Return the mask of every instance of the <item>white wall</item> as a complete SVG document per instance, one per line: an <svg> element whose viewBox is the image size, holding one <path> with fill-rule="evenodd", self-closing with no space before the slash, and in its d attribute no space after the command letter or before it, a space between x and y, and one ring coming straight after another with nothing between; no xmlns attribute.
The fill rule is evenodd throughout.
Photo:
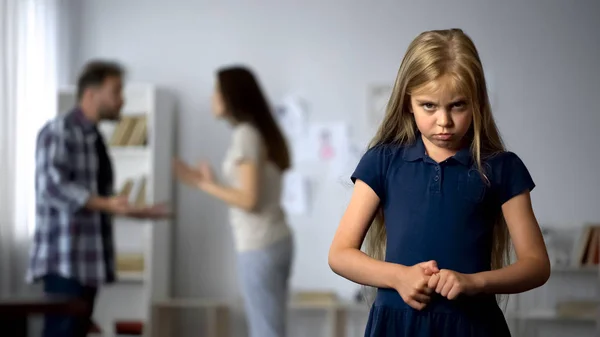
<svg viewBox="0 0 600 337"><path fill-rule="evenodd" d="M600 220L598 158L600 114L598 110L600 42L597 35L600 30L600 4L594 0L571 2L557 0L541 2L501 1L484 3L480 1L424 2L377 1L377 5L356 1L300 1L284 3L272 0L254 2L104 0L83 2L78 23L72 77L84 62L93 57L111 57L121 61L129 68L131 81L150 81L173 88L180 95L179 154L187 160L208 159L218 168L229 139L229 131L226 125L213 119L209 111L209 101L215 68L233 61L251 65L259 75L271 99L276 99L289 91L301 92L311 102L311 121L349 121L358 139L367 139L371 134L361 126L366 124L366 86L372 82L392 82L409 41L423 30L453 27L463 28L474 39L489 74L496 104L495 116L508 146L519 154L528 166L538 186L533 195L534 206L540 222L565 226ZM199 193L180 187L178 197L174 285L175 295L233 297L238 295L232 243L224 205ZM350 192L347 186L314 178L312 215L290 219L297 233L298 248L293 280L294 288L331 288L349 297L357 287L329 272L326 256L329 244ZM313 173L316 168L304 168Z"/></svg>
<svg viewBox="0 0 600 337"><path fill-rule="evenodd" d="M58 82L59 86L71 84L73 76L72 72L78 71L73 66L77 61L75 58L79 51L79 43L80 39L79 30L81 26L80 15L82 8L82 2L75 0L57 0L59 10L57 23L58 25L58 37L57 41L58 49L57 55L58 63Z"/></svg>

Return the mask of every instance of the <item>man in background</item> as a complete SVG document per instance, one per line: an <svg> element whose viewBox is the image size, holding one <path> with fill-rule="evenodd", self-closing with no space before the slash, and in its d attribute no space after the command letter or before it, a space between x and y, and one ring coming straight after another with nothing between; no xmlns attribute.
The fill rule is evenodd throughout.
<svg viewBox="0 0 600 337"><path fill-rule="evenodd" d="M49 121L39 132L36 147L36 225L27 278L28 282L43 281L45 294L80 299L86 306L86 315L82 317L56 316L46 316L43 337L84 337L88 333L98 286L115 281L115 262L112 223L112 215L148 218L166 217L165 210L160 206L136 208L129 204L126 197L114 196L112 164L103 138L98 129L98 122L105 120L118 120L123 102L122 93L124 69L116 63L101 61L94 61L87 64L79 77L77 85L77 105L72 110Z"/></svg>

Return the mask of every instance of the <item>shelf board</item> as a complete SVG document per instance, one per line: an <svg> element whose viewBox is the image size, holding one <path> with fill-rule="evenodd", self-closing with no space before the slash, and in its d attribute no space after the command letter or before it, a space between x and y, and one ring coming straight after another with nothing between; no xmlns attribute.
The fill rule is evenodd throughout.
<svg viewBox="0 0 600 337"><path fill-rule="evenodd" d="M115 225L124 226L140 226L140 228L145 228L142 226L146 226L154 224L155 222L165 220L163 219L157 219L159 220L154 219L136 218L124 216L117 215L112 219L114 219L114 223Z"/></svg>
<svg viewBox="0 0 600 337"><path fill-rule="evenodd" d="M595 324L597 319L595 315L589 316L562 316L557 314L556 310L550 309L541 308L539 309L534 309L527 312L508 312L506 315L508 319L512 319L532 321L559 322L591 323Z"/></svg>
<svg viewBox="0 0 600 337"><path fill-rule="evenodd" d="M148 146L109 146L109 151L112 156L119 157L144 157L150 154L150 150Z"/></svg>
<svg viewBox="0 0 600 337"><path fill-rule="evenodd" d="M600 270L599 266L595 266L591 265L593 266L562 266L552 267L551 271L557 273L587 273L591 274L596 273L600 274Z"/></svg>
<svg viewBox="0 0 600 337"><path fill-rule="evenodd" d="M153 302L153 306L163 308L212 308L229 307L230 303L226 301L217 299L201 298L169 298Z"/></svg>
<svg viewBox="0 0 600 337"><path fill-rule="evenodd" d="M117 282L127 282L140 283L144 282L145 277L144 272L117 272Z"/></svg>
<svg viewBox="0 0 600 337"><path fill-rule="evenodd" d="M290 309L299 310L341 310L346 311L367 312L370 310L370 306L366 303L355 302L349 301L335 301L331 302L327 301L315 301L303 300L301 301L290 301L289 306Z"/></svg>

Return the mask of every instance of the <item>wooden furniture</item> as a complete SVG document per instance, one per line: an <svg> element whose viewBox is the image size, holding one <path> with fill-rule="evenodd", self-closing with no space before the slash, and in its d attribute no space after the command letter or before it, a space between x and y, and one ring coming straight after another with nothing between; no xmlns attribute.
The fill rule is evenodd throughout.
<svg viewBox="0 0 600 337"><path fill-rule="evenodd" d="M231 307L243 307L241 302L230 303L223 301L219 301L203 299L172 299L163 301L157 301L153 304L152 315L152 330L151 337L165 337L178 335L174 325L179 310L196 310L205 320L205 331L201 336L212 337L229 337L231 332L230 327L231 323L230 314ZM361 313L368 315L369 308L367 304L351 302L339 301L328 303L316 301L290 301L289 310L299 312L303 311L322 312L327 321L328 330L327 337L347 337L346 327L348 322L347 318L350 313Z"/></svg>
<svg viewBox="0 0 600 337"><path fill-rule="evenodd" d="M369 308L367 304L361 303L342 301L338 301L329 303L316 301L312 302L308 301L304 302L298 302L292 301L289 306L290 311L313 311L323 312L327 321L328 330L327 337L346 337L347 333L346 329L347 325L347 317L350 312L358 312L368 314Z"/></svg>
<svg viewBox="0 0 600 337"><path fill-rule="evenodd" d="M121 120L117 122L101 121L99 128L107 143L115 174L115 192L127 194L131 203L140 204L151 204L163 202L171 202L174 196L171 165L175 152L175 124L176 120L174 98L167 90L148 83L126 83L123 92L125 103L121 112ZM169 298L171 289L171 260L173 219L155 221L115 218L114 229L118 282L112 286L100 288L93 317L104 332L113 331L115 322L120 321L143 321L145 330L151 330L150 323L151 305L153 301ZM76 88L72 86L60 88L58 95L58 112L63 113L70 111L76 104Z"/></svg>
<svg viewBox="0 0 600 337"><path fill-rule="evenodd" d="M80 301L58 297L51 297L43 295L38 297L22 297L0 298L0 329L2 336L21 337L28 337L28 329L29 317L38 315L53 314L71 315L75 316L85 314L85 309Z"/></svg>
<svg viewBox="0 0 600 337"><path fill-rule="evenodd" d="M152 328L151 337L169 337L179 335L174 333L173 321L178 311L183 310L194 310L205 316L206 322L206 327L204 333L200 336L211 337L230 337L230 313L229 304L225 302L200 299L168 299L170 300L156 301L152 307Z"/></svg>

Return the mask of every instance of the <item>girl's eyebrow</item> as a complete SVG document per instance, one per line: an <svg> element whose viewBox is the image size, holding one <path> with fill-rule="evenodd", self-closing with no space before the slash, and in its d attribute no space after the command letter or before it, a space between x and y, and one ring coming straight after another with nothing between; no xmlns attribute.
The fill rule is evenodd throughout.
<svg viewBox="0 0 600 337"><path fill-rule="evenodd" d="M415 98L416 101L420 104L430 103L431 104L439 105L439 102L435 100L431 99L421 98ZM459 97L455 99L448 103L450 105L458 103L466 103L466 98L462 97Z"/></svg>
<svg viewBox="0 0 600 337"><path fill-rule="evenodd" d="M428 103L432 104L436 104L437 106L438 102L437 101L428 99L416 99L416 101L420 104Z"/></svg>
<svg viewBox="0 0 600 337"><path fill-rule="evenodd" d="M450 104L462 103L466 103L467 102L466 98L459 97L461 98L458 98L452 101Z"/></svg>

